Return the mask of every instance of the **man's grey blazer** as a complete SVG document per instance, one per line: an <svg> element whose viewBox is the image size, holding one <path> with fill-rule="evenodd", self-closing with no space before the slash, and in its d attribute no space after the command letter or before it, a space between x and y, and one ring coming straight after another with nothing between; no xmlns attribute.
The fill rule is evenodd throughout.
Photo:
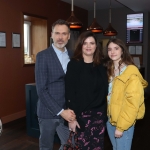
<svg viewBox="0 0 150 150"><path fill-rule="evenodd" d="M65 110L65 74L62 67L60 62L52 46L49 47L49 48L42 51L37 54L35 68L35 76L37 93L39 98L37 106L37 114L39 118L47 119L54 118L59 118L61 117L56 115L64 108ZM68 54L71 55L71 51L68 51Z"/></svg>

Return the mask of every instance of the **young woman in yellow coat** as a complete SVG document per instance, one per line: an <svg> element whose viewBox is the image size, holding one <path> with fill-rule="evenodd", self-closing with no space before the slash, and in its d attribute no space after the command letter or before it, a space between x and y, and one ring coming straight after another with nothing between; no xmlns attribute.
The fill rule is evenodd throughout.
<svg viewBox="0 0 150 150"><path fill-rule="evenodd" d="M131 56L130 55L124 43L119 39L111 39L107 44L107 52L106 56L107 60L108 75L109 79L109 91L107 100L108 104L108 116L107 129L113 148L113 150L130 150L131 148L132 141L134 130L134 126L136 122L137 119L142 119L144 115L145 111L144 98L144 88L148 85L147 81L144 80L137 67L135 66Z"/></svg>

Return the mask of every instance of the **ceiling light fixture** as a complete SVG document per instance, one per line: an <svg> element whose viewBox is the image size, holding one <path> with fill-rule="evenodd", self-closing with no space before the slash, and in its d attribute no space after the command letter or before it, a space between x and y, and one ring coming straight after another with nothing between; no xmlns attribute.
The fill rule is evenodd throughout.
<svg viewBox="0 0 150 150"><path fill-rule="evenodd" d="M97 23L96 18L96 0L94 0L94 19L92 23L87 29L88 30L90 30L95 33L102 33L103 32L103 28Z"/></svg>
<svg viewBox="0 0 150 150"><path fill-rule="evenodd" d="M107 28L103 31L103 35L106 36L116 36L118 34L116 30L112 27L111 22L111 0L110 0L110 4L109 13L109 24Z"/></svg>
<svg viewBox="0 0 150 150"><path fill-rule="evenodd" d="M66 20L68 23L71 29L77 29L82 28L82 24L81 21L80 21L75 17L73 7L74 9L73 4L73 0L72 0L71 9L71 16Z"/></svg>

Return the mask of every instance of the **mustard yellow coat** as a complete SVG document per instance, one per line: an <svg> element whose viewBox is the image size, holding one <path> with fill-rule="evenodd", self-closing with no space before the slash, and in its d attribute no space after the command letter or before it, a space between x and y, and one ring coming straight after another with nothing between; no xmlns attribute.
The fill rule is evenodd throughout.
<svg viewBox="0 0 150 150"><path fill-rule="evenodd" d="M146 80L144 80L138 69L138 68L133 65L128 65L125 71L120 75L114 78L112 90L112 94L110 100L110 102L108 106L108 117L111 124L115 126L120 131L128 130L128 128L135 124L136 120L138 119L142 119L144 116L145 111L144 98L144 88L147 87L148 84Z"/></svg>

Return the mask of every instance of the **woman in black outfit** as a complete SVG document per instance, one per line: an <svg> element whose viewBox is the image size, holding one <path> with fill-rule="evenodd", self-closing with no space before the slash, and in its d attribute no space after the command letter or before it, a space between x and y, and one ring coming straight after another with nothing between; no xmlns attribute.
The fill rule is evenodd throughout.
<svg viewBox="0 0 150 150"><path fill-rule="evenodd" d="M104 144L104 138L105 124L107 120L106 117L107 102L106 97L108 93L108 82L107 75L105 67L101 64L102 58L102 53L100 50L99 45L94 34L90 31L86 31L81 34L78 39L76 47L73 58L71 60L68 64L66 76L66 103L68 108L74 110L76 116L76 120L72 121L69 125L69 129L75 132L77 129L78 137L78 141L80 150L103 150Z"/></svg>

